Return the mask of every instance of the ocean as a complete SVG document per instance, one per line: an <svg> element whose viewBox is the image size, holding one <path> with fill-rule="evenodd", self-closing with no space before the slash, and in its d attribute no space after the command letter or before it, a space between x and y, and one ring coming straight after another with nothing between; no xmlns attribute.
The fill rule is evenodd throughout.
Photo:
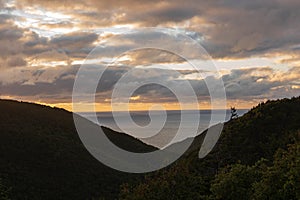
<svg viewBox="0 0 300 200"><path fill-rule="evenodd" d="M184 120L181 120L181 111L174 111L166 111L166 115L162 115L161 111L151 111L152 119L150 119L148 111L134 111L130 112L131 118L127 116L125 112L114 112L114 116L111 112L98 112L97 115L98 121L93 122L106 127L107 127L119 132L123 132L139 139L148 144L161 148L163 148L175 142L181 141L187 138L192 137L201 133L209 127L215 124L224 122L229 120L231 115L229 110L214 110L214 119L212 120L212 110L203 110L199 111L195 110L185 111ZM88 119L91 119L91 113L80 113L80 115ZM237 110L238 116L245 114L248 110L242 109ZM183 131L179 137L177 132L180 124ZM200 114L200 120L195 119L195 114ZM128 119L132 119L134 123L132 125ZM163 116L167 118L164 120ZM180 122L185 122L181 124L181 126Z"/></svg>

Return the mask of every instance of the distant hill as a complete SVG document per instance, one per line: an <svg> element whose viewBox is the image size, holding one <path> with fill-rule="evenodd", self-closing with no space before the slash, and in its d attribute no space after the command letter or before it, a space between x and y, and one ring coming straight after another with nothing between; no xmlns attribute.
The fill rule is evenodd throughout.
<svg viewBox="0 0 300 200"><path fill-rule="evenodd" d="M119 172L111 169L103 165L89 154L81 142L77 134L73 121L72 113L66 111L62 109L55 108L29 103L6 100L0 100L0 179L3 184L9 188L12 199L89 199L93 197L105 197L108 199L113 199L118 197L119 187L123 182L133 181L142 177L139 175L133 175ZM110 140L122 148L134 152L147 152L156 150L156 148L146 144L128 135L116 132L107 128L103 127L104 131ZM81 119L91 126L97 126L86 120Z"/></svg>

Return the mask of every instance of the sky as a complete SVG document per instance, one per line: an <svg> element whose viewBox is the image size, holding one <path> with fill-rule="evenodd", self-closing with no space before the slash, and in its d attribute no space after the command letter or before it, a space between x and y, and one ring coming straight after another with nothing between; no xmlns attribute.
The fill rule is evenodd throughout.
<svg viewBox="0 0 300 200"><path fill-rule="evenodd" d="M72 110L72 94L75 78L80 68L93 65L96 70L107 67L97 87L95 98L97 111L111 111L112 93L116 84L130 69L136 69L123 84L123 86L136 86L148 80L185 90L184 81L188 81L195 90L200 108L211 109L210 95L207 89L207 80L223 81L228 107L233 106L237 108L250 108L263 101L300 95L300 0L294 0L238 0L184 0L149 1L117 0L0 0L0 98L34 102ZM170 110L181 108L175 95L167 88L157 83L140 86L132 95L130 101L130 110L145 110L159 104ZM203 48L207 54L199 57L194 48L184 48L184 53L201 65L201 70L195 70L185 58L171 51L151 48L137 49L146 41L156 47L162 46L171 49L175 46L185 47L182 35L190 38ZM97 48L101 50L96 59L89 59L90 53ZM89 111L84 109L90 103L82 100L82 111ZM195 106L186 100L187 108L194 110ZM218 72L209 67L208 62L213 62ZM161 30L161 32L153 32L144 30ZM87 76L87 81L93 80ZM121 105L117 110L123 110Z"/></svg>

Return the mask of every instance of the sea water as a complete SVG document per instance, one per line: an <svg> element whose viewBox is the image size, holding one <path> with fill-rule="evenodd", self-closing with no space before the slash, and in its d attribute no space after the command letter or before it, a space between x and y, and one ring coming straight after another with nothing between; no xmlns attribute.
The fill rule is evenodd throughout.
<svg viewBox="0 0 300 200"><path fill-rule="evenodd" d="M202 111L194 110L184 111L183 115L181 111L176 110L174 111L166 111L166 116L160 111L152 111L152 121L148 111L134 111L130 112L130 116L134 124L128 123L128 115L124 112L107 112L98 112L97 114L98 121L93 121L98 124L112 129L119 132L123 132L139 139L148 144L161 148L169 145L172 143L180 141L190 137L193 137L201 133L212 125L225 122L229 120L231 115L230 110L214 110L214 113L210 110L200 110ZM241 110L237 110L238 116L241 116L249 110L239 109ZM81 115L91 120L91 113L81 113ZM179 135L178 130L180 126L182 131ZM200 116L199 120L195 116ZM162 116L166 117L165 121ZM184 120L181 118L184 117Z"/></svg>

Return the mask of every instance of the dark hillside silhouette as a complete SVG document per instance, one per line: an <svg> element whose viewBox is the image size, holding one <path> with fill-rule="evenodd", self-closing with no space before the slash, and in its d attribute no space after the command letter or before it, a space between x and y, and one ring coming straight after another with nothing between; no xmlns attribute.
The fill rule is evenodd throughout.
<svg viewBox="0 0 300 200"><path fill-rule="evenodd" d="M123 182L141 177L141 176L123 173L116 171L105 166L91 156L82 144L78 136L73 122L72 113L61 109L28 103L4 100L0 100L0 177L11 189L10 193L14 199L83 199L102 196L111 199L118 197L119 185ZM103 127L103 128L109 139L122 148L135 152L144 152L156 150L156 148L148 145L126 134L118 133ZM90 123L86 119L86 123Z"/></svg>
<svg viewBox="0 0 300 200"><path fill-rule="evenodd" d="M241 199L241 193L244 199L266 199L268 195L273 195L271 199L299 199L299 170L300 104L300 97L295 98L270 101L260 104L241 117L236 117L225 124L220 138L213 150L203 159L198 159L198 153L206 133L205 131L195 138L191 146L181 158L170 166L159 171L143 175L126 174L106 167L91 156L84 147L76 132L71 113L64 110L35 104L4 100L0 100L0 198L21 199L89 199L94 198L99 199L130 199L227 199ZM156 150L156 148L146 144L128 135L102 127L109 139L120 147L135 152L147 152ZM276 177L281 177L279 184L270 184ZM98 126L84 119L91 126ZM175 148L178 144L171 145L170 149ZM191 138L181 142L187 142Z"/></svg>
<svg viewBox="0 0 300 200"><path fill-rule="evenodd" d="M185 155L175 164L169 168L160 171L155 174L145 176L146 180L136 185L124 184L119 198L128 200L147 199L201 199L205 200L210 199L234 199L238 200L243 199L247 200L256 199L300 199L300 142L300 97L297 98L269 101L260 104L241 117L236 118L231 120L225 124L220 138L213 151L203 159L198 159L198 152L206 132L196 137L192 145Z"/></svg>

